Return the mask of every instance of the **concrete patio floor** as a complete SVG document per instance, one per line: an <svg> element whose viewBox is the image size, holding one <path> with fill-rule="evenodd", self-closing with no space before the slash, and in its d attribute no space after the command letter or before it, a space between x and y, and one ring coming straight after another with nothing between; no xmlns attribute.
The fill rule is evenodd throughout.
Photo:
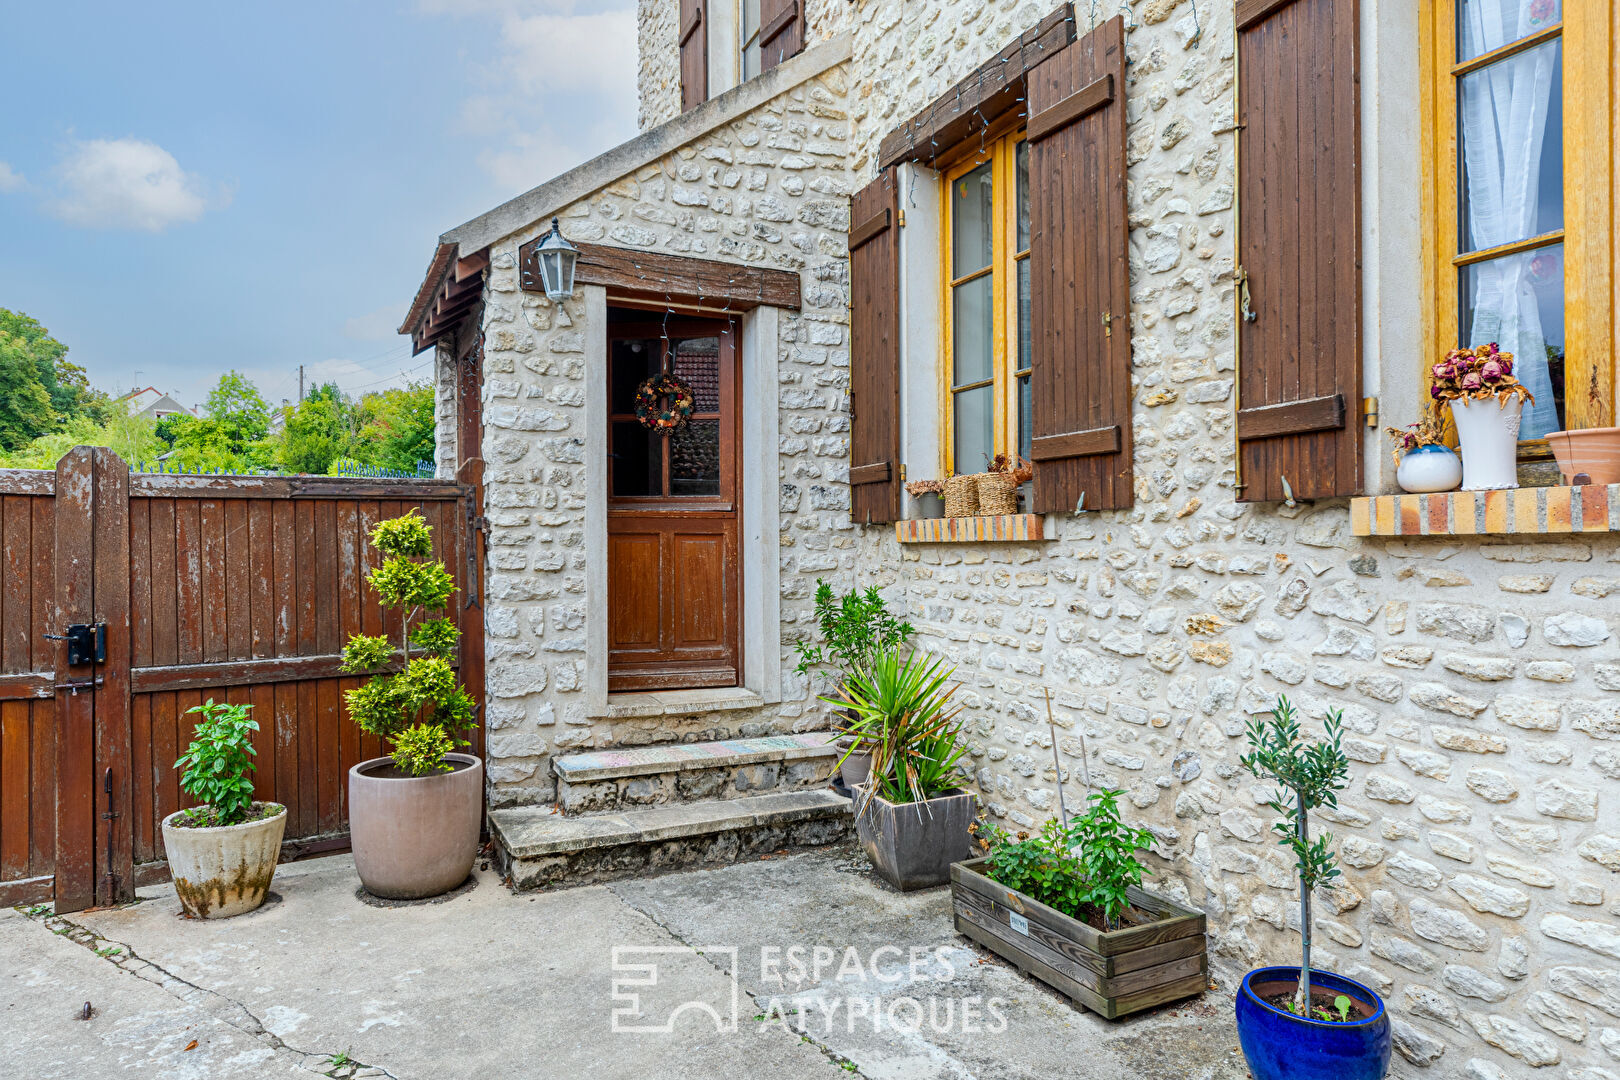
<svg viewBox="0 0 1620 1080"><path fill-rule="evenodd" d="M1221 991L1112 1024L1083 1011L952 933L948 889L902 896L874 878L858 850L836 847L719 868L536 894L511 894L488 869L449 899L393 907L363 901L347 855L279 867L272 901L257 913L217 923L185 920L169 887L143 890L138 904L59 917L0 910L0 1076L39 1080L129 1077L198 1078L344 1076L420 1078L588 1077L592 1080L736 1077L1030 1080L1240 1080L1248 1075L1237 1050L1229 997Z"/></svg>

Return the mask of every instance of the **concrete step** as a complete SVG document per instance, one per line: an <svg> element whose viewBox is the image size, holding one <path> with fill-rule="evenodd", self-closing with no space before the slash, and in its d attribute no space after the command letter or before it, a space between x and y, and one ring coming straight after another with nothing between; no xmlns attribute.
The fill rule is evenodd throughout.
<svg viewBox="0 0 1620 1080"><path fill-rule="evenodd" d="M557 803L565 815L621 811L636 807L715 799L739 799L769 791L811 790L827 784L840 753L833 744L836 732L815 732L699 743L674 744L579 753L553 758L552 767L557 779Z"/></svg>
<svg viewBox="0 0 1620 1080"><path fill-rule="evenodd" d="M773 792L735 798L671 804L583 816L564 816L551 808L523 807L491 811L490 821L500 858L516 889L531 889L559 883L579 884L666 870L727 863L778 849L822 845L844 838L853 828L852 803L830 789Z"/></svg>

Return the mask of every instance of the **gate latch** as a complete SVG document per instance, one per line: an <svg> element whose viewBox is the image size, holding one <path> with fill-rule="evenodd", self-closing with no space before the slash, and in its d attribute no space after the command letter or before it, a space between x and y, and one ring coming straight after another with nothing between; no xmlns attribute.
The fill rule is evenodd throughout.
<svg viewBox="0 0 1620 1080"><path fill-rule="evenodd" d="M76 666L89 663L104 663L106 659L106 623L101 623L87 624L69 624L64 634L46 634L42 636L48 640L68 642L68 666Z"/></svg>

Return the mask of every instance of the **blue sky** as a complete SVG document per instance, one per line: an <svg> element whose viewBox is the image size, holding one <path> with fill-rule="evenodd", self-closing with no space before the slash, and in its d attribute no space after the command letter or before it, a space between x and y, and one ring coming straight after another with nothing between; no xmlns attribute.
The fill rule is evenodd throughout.
<svg viewBox="0 0 1620 1080"><path fill-rule="evenodd" d="M156 3L8 4L0 51L9 100L0 117L0 306L25 311L45 324L103 389L125 391L139 379L197 405L220 373L233 367L250 375L272 403L296 394L298 365L352 393L428 374L396 330L441 232L633 135L635 126L634 0L434 0L289 2L264 5L160 0Z"/></svg>

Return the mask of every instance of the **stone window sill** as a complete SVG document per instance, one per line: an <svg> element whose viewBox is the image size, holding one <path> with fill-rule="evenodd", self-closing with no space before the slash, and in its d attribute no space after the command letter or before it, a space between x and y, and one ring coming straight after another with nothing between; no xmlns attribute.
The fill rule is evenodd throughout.
<svg viewBox="0 0 1620 1080"><path fill-rule="evenodd" d="M613 694L608 695L605 707L591 711L591 715L599 718L620 719L660 716L686 716L763 707L766 703L762 696L746 688L732 687L728 688L699 689Z"/></svg>
<svg viewBox="0 0 1620 1080"><path fill-rule="evenodd" d="M1358 536L1443 536L1553 534L1620 531L1620 485L1599 486L1523 488L1489 491L1369 496L1352 498L1350 506L1352 533Z"/></svg>
<svg viewBox="0 0 1620 1080"><path fill-rule="evenodd" d="M949 518L910 519L895 522L895 536L898 543L971 543L1038 542L1046 539L1045 516L1036 514L1015 514Z"/></svg>

